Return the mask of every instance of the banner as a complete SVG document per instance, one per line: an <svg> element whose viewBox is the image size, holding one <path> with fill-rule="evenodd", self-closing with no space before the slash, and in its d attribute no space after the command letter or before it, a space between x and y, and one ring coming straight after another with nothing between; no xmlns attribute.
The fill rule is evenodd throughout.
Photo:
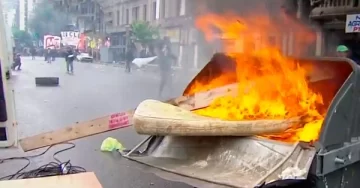
<svg viewBox="0 0 360 188"><path fill-rule="evenodd" d="M86 36L83 32L81 35L80 33L80 36L77 48L81 51L85 51L86 49L85 42L86 44Z"/></svg>
<svg viewBox="0 0 360 188"><path fill-rule="evenodd" d="M75 46L77 47L79 43L80 39L80 33L77 31L65 31L61 32L61 40L62 38L61 43L65 46L69 46L67 45Z"/></svg>
<svg viewBox="0 0 360 188"><path fill-rule="evenodd" d="M60 49L60 45L61 39L59 36L47 35L45 35L44 38L44 49L49 49L47 48L54 49Z"/></svg>
<svg viewBox="0 0 360 188"><path fill-rule="evenodd" d="M360 32L360 14L350 14L352 15L347 15L346 19L345 28L345 33L356 33Z"/></svg>

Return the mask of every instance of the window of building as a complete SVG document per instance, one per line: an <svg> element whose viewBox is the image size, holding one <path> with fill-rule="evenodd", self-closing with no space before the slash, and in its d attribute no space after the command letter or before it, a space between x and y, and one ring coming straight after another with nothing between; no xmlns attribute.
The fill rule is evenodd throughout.
<svg viewBox="0 0 360 188"><path fill-rule="evenodd" d="M126 13L125 17L126 17L125 23L128 24L129 24L129 9L126 9Z"/></svg>
<svg viewBox="0 0 360 188"><path fill-rule="evenodd" d="M119 27L120 23L120 12L121 11L117 10L117 24Z"/></svg>
<svg viewBox="0 0 360 188"><path fill-rule="evenodd" d="M182 14L181 15L182 9L182 0L176 0L175 3L176 1L175 7L176 5L176 11L175 9L176 13L175 11L175 16L181 16Z"/></svg>
<svg viewBox="0 0 360 188"><path fill-rule="evenodd" d="M87 6L86 8L83 4L81 7L81 12L80 10L81 14L86 14L87 12Z"/></svg>
<svg viewBox="0 0 360 188"><path fill-rule="evenodd" d="M95 11L95 3L91 3L90 5L90 9L91 13L94 13Z"/></svg>
<svg viewBox="0 0 360 188"><path fill-rule="evenodd" d="M166 13L165 15L166 8L165 1L164 0L160 2L162 3L160 4L161 6L161 10L160 14L162 18L165 18Z"/></svg>
<svg viewBox="0 0 360 188"><path fill-rule="evenodd" d="M157 5L155 0L152 4L152 19L155 20L156 20L156 7Z"/></svg>
<svg viewBox="0 0 360 188"><path fill-rule="evenodd" d="M143 20L146 21L147 21L147 5L143 5Z"/></svg>
<svg viewBox="0 0 360 188"><path fill-rule="evenodd" d="M132 9L132 20L135 21L139 20L139 6L135 7Z"/></svg>

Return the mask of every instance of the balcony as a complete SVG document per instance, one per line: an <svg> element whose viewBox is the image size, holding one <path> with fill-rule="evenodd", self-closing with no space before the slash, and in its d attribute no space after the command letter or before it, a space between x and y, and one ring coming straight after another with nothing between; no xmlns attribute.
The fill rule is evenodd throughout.
<svg viewBox="0 0 360 188"><path fill-rule="evenodd" d="M337 17L343 17L347 14L355 14L360 12L360 1L358 0L323 0L320 5L312 10L310 14L310 18L316 20L320 20Z"/></svg>
<svg viewBox="0 0 360 188"><path fill-rule="evenodd" d="M119 33L126 32L127 28L128 28L131 26L126 24L120 25L113 25L113 23L111 22L107 22L106 27L106 32L109 33Z"/></svg>
<svg viewBox="0 0 360 188"><path fill-rule="evenodd" d="M184 26L188 26L193 24L193 20L192 17L188 16L176 16L178 17L173 17L160 19L158 23L163 27L169 27L167 28L173 27Z"/></svg>
<svg viewBox="0 0 360 188"><path fill-rule="evenodd" d="M115 5L119 0L94 0L101 6L99 7L106 8L107 8Z"/></svg>

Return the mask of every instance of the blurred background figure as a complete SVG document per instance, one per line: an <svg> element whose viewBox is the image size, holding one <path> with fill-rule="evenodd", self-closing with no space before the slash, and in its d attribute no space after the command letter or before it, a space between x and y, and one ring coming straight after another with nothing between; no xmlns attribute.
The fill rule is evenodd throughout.
<svg viewBox="0 0 360 188"><path fill-rule="evenodd" d="M51 55L51 50L52 49L48 48L45 53L44 55L45 57L45 61L47 61L47 63L51 63L52 60Z"/></svg>
<svg viewBox="0 0 360 188"><path fill-rule="evenodd" d="M72 48L69 47L65 53L65 57L67 72L69 74L73 74L74 72L73 62L74 62L76 56Z"/></svg>
<svg viewBox="0 0 360 188"><path fill-rule="evenodd" d="M57 50L55 49L51 49L50 52L51 56L50 54L51 58L52 59L50 60L55 61L57 53Z"/></svg>
<svg viewBox="0 0 360 188"><path fill-rule="evenodd" d="M31 57L32 55L32 60L35 60L36 52L36 48L34 46L30 49Z"/></svg>
<svg viewBox="0 0 360 188"><path fill-rule="evenodd" d="M172 52L168 41L165 37L164 40L160 40L157 45L155 49L155 53L157 56L157 61L159 66L160 78L159 92L158 94L160 98L166 85L168 85L171 92L172 88L172 66L174 62L175 62L177 58L175 56Z"/></svg>
<svg viewBox="0 0 360 188"><path fill-rule="evenodd" d="M130 73L131 71L131 67L132 61L133 61L135 57L134 58L134 53L135 49L133 44L130 44L125 55L126 57L125 62L126 60L125 72Z"/></svg>
<svg viewBox="0 0 360 188"><path fill-rule="evenodd" d="M19 53L18 52L15 56L13 65L12 66L12 70L17 70L15 69L20 70L21 70L21 57Z"/></svg>
<svg viewBox="0 0 360 188"><path fill-rule="evenodd" d="M356 54L352 54L351 50L346 46L344 45L339 45L339 47L338 45L336 49L337 55L338 57L342 57L351 59L352 60L356 63L358 64L360 63L359 59L354 55Z"/></svg>
<svg viewBox="0 0 360 188"><path fill-rule="evenodd" d="M337 56L340 57L348 57L350 56L350 52L347 46L343 45L339 45L336 50L337 52Z"/></svg>

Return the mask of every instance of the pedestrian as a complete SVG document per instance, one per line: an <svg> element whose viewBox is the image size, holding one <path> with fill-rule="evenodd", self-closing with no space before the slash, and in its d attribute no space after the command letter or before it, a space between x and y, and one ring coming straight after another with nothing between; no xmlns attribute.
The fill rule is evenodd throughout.
<svg viewBox="0 0 360 188"><path fill-rule="evenodd" d="M167 84L170 88L169 91L173 90L172 89L172 66L174 62L176 59L175 55L172 52L169 43L165 40L163 40L158 43L155 49L155 52L157 56L157 61L159 66L160 74L160 78L159 93L158 93L160 98L164 89Z"/></svg>
<svg viewBox="0 0 360 188"><path fill-rule="evenodd" d="M45 61L47 61L47 63L51 63L52 59L51 58L51 50L49 47L45 53Z"/></svg>
<svg viewBox="0 0 360 188"><path fill-rule="evenodd" d="M76 56L73 50L71 50L73 49L69 47L65 53L65 58L67 70L67 73L72 74L74 73L74 70L73 63L75 59L75 55Z"/></svg>
<svg viewBox="0 0 360 188"><path fill-rule="evenodd" d="M21 58L19 53L17 53L14 59L14 62L12 66L12 70L16 70L17 67L17 70L21 70L21 66L22 62L21 64Z"/></svg>
<svg viewBox="0 0 360 188"><path fill-rule="evenodd" d="M52 49L50 53L51 53L51 60L54 61L55 61L56 56L57 52L57 50L56 49Z"/></svg>
<svg viewBox="0 0 360 188"><path fill-rule="evenodd" d="M343 57L348 58L352 60L356 63L359 64L360 62L359 60L351 51L346 45L339 45L336 50L338 58L339 57Z"/></svg>
<svg viewBox="0 0 360 188"><path fill-rule="evenodd" d="M127 51L125 55L125 61L126 65L125 68L125 72L130 73L131 71L131 64L134 59L134 50L133 45L129 45L129 48L128 46Z"/></svg>
<svg viewBox="0 0 360 188"><path fill-rule="evenodd" d="M30 50L31 56L32 56L32 60L35 60L36 52L35 46L34 48L33 46Z"/></svg>

